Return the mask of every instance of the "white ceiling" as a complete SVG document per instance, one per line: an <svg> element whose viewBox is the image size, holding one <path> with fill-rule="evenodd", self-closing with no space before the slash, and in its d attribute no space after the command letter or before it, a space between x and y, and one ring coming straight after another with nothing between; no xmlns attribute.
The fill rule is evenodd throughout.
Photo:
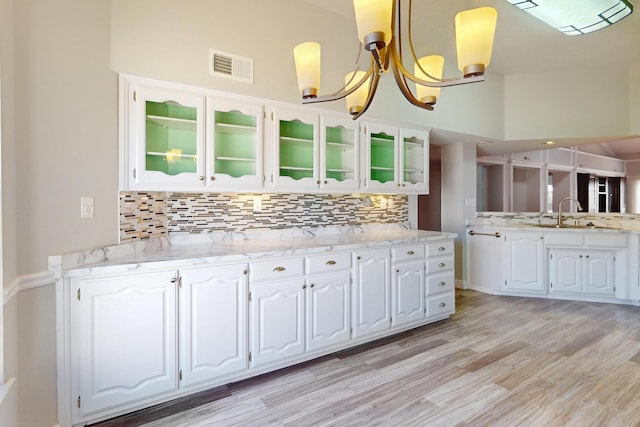
<svg viewBox="0 0 640 427"><path fill-rule="evenodd" d="M483 6L492 6L498 10L498 20L490 70L505 75L513 74L547 72L592 67L595 63L618 64L628 64L640 61L640 4L635 8L634 13L608 28L580 36L566 36L504 0L414 0L413 5L413 39L418 56L435 52L443 54L447 58L455 58L454 17L460 10ZM614 137L597 146L584 149L623 158L638 158L640 154L640 137L633 135ZM531 141L495 141L479 145L479 154L493 154L544 148L539 140ZM303 0L309 3L353 19L353 2L349 0ZM595 143L589 139L571 140L558 140L559 146L582 145ZM436 132L436 143L447 143L452 136L462 136L453 132ZM403 6L409 3L405 0Z"/></svg>

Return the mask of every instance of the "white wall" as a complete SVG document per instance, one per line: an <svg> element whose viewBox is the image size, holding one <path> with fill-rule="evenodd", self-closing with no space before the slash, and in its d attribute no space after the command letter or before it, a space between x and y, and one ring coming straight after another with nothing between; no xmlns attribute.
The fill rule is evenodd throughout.
<svg viewBox="0 0 640 427"><path fill-rule="evenodd" d="M629 81L628 95L629 101L629 134L640 134L640 62L638 62L629 67L629 71L628 75Z"/></svg>
<svg viewBox="0 0 640 427"><path fill-rule="evenodd" d="M603 67L598 68L541 74L524 74L505 76L505 139L565 138L624 135L629 134L629 99L628 70L624 68Z"/></svg>

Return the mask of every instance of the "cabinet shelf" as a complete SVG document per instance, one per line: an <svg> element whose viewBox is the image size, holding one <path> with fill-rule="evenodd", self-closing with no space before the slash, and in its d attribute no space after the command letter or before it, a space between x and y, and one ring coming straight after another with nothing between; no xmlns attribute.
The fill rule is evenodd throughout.
<svg viewBox="0 0 640 427"><path fill-rule="evenodd" d="M388 167L380 167L372 166L371 168L372 170L387 171L394 171L394 168Z"/></svg>
<svg viewBox="0 0 640 427"><path fill-rule="evenodd" d="M351 143L336 142L332 142L328 141L327 143L327 147L329 148L338 149L351 149L355 148L355 145Z"/></svg>
<svg viewBox="0 0 640 427"><path fill-rule="evenodd" d="M424 173L424 170L418 169L405 169L404 172L407 173Z"/></svg>
<svg viewBox="0 0 640 427"><path fill-rule="evenodd" d="M197 155L193 154L172 153L170 152L146 152L145 154L149 156L169 157L184 158L192 158L195 160L197 159Z"/></svg>
<svg viewBox="0 0 640 427"><path fill-rule="evenodd" d="M170 117L151 115L147 115L146 117L149 122L159 125L165 128L169 128L179 130L191 130L195 131L197 127L197 121L190 119L185 119Z"/></svg>
<svg viewBox="0 0 640 427"><path fill-rule="evenodd" d="M216 123L216 132L218 133L227 134L252 135L256 133L256 129L254 126L240 125L233 124L227 123Z"/></svg>
<svg viewBox="0 0 640 427"><path fill-rule="evenodd" d="M307 167L286 166L285 166L281 165L280 168L282 170L288 170L307 171L313 171L313 168Z"/></svg>
<svg viewBox="0 0 640 427"><path fill-rule="evenodd" d="M404 141L404 145L410 149L413 148L424 148L424 143L420 142L408 141Z"/></svg>
<svg viewBox="0 0 640 427"><path fill-rule="evenodd" d="M227 161L242 162L246 162L255 163L257 159L253 158L248 158L232 157L218 156L217 155L216 160Z"/></svg>
<svg viewBox="0 0 640 427"><path fill-rule="evenodd" d="M355 172L351 169L327 169L327 172L338 173L345 173L345 174L349 173L353 173Z"/></svg>
<svg viewBox="0 0 640 427"><path fill-rule="evenodd" d="M312 140L292 137L282 136L280 138L281 143L282 142L294 143L307 144L312 144L315 142Z"/></svg>

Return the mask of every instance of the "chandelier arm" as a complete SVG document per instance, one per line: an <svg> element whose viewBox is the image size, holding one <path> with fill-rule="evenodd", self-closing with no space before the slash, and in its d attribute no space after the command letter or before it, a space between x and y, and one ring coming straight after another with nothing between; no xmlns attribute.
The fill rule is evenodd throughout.
<svg viewBox="0 0 640 427"><path fill-rule="evenodd" d="M348 89L344 88L333 94L314 98L307 98L302 100L302 104L309 104L325 102L333 101L338 100L344 98L354 92L359 88L366 82L368 78L374 74L374 69L378 69L372 64L367 71L364 77L359 81L355 85Z"/></svg>
<svg viewBox="0 0 640 427"><path fill-rule="evenodd" d="M396 69L404 76L415 83L429 87L447 87L472 83L481 82L485 80L484 75L468 77L463 77L443 79L437 79L440 81L429 81L418 78L406 69L398 57L394 44L391 44L390 49L390 54L394 70Z"/></svg>
<svg viewBox="0 0 640 427"><path fill-rule="evenodd" d="M408 101L412 104L418 107L431 111L434 109L433 105L428 104L422 102L416 98L407 86L406 81L401 73L397 67L393 67L393 74L398 87L405 98Z"/></svg>
<svg viewBox="0 0 640 427"><path fill-rule="evenodd" d="M369 107L372 101L377 89L381 74L381 71L377 63L373 62L373 76L370 84L368 93L366 99L362 108L359 112L352 116L353 121L354 120L358 119L361 115L365 113Z"/></svg>

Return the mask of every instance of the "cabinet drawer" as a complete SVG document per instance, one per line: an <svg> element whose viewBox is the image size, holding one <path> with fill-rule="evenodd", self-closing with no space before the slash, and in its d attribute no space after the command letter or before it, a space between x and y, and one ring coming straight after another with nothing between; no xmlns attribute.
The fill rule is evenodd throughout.
<svg viewBox="0 0 640 427"><path fill-rule="evenodd" d="M444 241L434 242L426 244L426 256L429 257L444 255L450 255L454 254L454 242L451 240Z"/></svg>
<svg viewBox="0 0 640 427"><path fill-rule="evenodd" d="M627 248L627 237L625 234L605 233L591 233L586 235L586 245L592 247L620 248Z"/></svg>
<svg viewBox="0 0 640 427"><path fill-rule="evenodd" d="M432 295L440 293L449 291L453 291L455 287L455 281L453 271L448 273L435 275L431 276L427 276L427 295Z"/></svg>
<svg viewBox="0 0 640 427"><path fill-rule="evenodd" d="M429 274L440 272L449 271L454 269L454 257L441 257L439 258L431 259L427 259L426 266L426 273Z"/></svg>
<svg viewBox="0 0 640 427"><path fill-rule="evenodd" d="M455 312L455 293L453 292L443 294L427 298L427 317L433 317L446 314L451 314Z"/></svg>
<svg viewBox="0 0 640 427"><path fill-rule="evenodd" d="M392 255L392 259L394 262L399 261L413 260L417 260L425 257L425 248L424 244L417 244L413 245L409 245L397 247L393 247L391 250Z"/></svg>
<svg viewBox="0 0 640 427"><path fill-rule="evenodd" d="M351 253L333 253L331 254L315 256L306 258L307 274L312 274L330 272L341 270L346 270L351 268Z"/></svg>
<svg viewBox="0 0 640 427"><path fill-rule="evenodd" d="M271 261L250 263L250 282L276 280L282 278L286 278L304 275L304 265L303 258L294 258L296 259L273 260Z"/></svg>

